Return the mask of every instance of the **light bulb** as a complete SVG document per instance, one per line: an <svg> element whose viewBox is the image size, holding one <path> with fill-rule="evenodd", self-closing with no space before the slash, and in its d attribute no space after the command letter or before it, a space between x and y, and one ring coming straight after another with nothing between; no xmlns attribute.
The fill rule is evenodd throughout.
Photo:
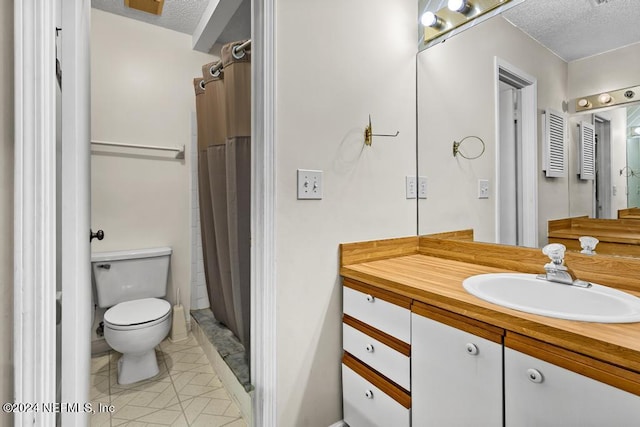
<svg viewBox="0 0 640 427"><path fill-rule="evenodd" d="M633 133L637 135L640 135L640 127L636 127L633 129Z"/></svg>
<svg viewBox="0 0 640 427"><path fill-rule="evenodd" d="M449 0L447 6L449 10L456 12L463 13L467 11L468 7L468 5L467 0Z"/></svg>
<svg viewBox="0 0 640 427"><path fill-rule="evenodd" d="M591 104L588 100L583 98L578 101L578 106L584 108L591 108Z"/></svg>
<svg viewBox="0 0 640 427"><path fill-rule="evenodd" d="M600 103L605 104L607 104L611 102L612 101L612 97L607 93L604 93L600 95L598 99Z"/></svg>
<svg viewBox="0 0 640 427"><path fill-rule="evenodd" d="M442 21L441 20L437 15L432 12L428 11L423 14L421 18L421 22L424 27L437 27L441 26Z"/></svg>

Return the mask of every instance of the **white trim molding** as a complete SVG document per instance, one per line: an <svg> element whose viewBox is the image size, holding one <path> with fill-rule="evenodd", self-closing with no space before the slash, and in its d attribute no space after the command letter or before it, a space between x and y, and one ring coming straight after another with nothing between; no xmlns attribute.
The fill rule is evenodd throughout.
<svg viewBox="0 0 640 427"><path fill-rule="evenodd" d="M521 244L528 247L538 247L538 191L537 172L538 168L537 79L509 63L497 57L494 57L495 71L494 85L495 97L494 103L495 117L498 117L499 80L501 75L508 76L521 91L522 113L521 131L522 135L522 158L527 160L522 162L522 178L523 232ZM500 180L499 161L500 149L496 148L496 174L495 178L496 186L496 196L495 234L496 242L499 242L501 221L498 214L501 201L499 196L500 192L499 184ZM496 118L495 129L495 135L499 135L499 124Z"/></svg>
<svg viewBox="0 0 640 427"><path fill-rule="evenodd" d="M255 388L253 396L253 426L266 427L277 427L277 401L276 372L277 368L276 347L276 264L275 219L276 175L275 134L276 77L275 54L275 0L254 1L252 5L252 191L251 229L252 227L251 268L251 372L252 382Z"/></svg>
<svg viewBox="0 0 640 427"><path fill-rule="evenodd" d="M90 30L91 0L75 0L62 3L62 117L62 149L60 177L61 223L60 248L62 303L61 328L61 402L81 406L89 402L89 386L91 351L90 347L91 325L92 321L90 259L90 90ZM60 413L62 426L81 427L88 425L90 414L80 411L64 411Z"/></svg>
<svg viewBox="0 0 640 427"><path fill-rule="evenodd" d="M56 193L55 84L55 2L32 0L14 0L15 50L15 111L14 266L14 402L20 404L53 404L56 399ZM55 426L56 413L41 411L18 411L14 413L14 426Z"/></svg>

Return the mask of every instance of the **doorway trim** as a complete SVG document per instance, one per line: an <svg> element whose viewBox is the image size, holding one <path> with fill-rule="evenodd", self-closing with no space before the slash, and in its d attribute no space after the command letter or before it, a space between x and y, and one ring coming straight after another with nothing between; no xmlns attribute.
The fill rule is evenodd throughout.
<svg viewBox="0 0 640 427"><path fill-rule="evenodd" d="M56 358L50 356L56 353L56 116L54 67L55 61L55 2L45 2L34 0L15 0L14 5L15 128L14 189L14 316L13 323L14 401L20 403L34 402L53 403L56 399ZM14 414L14 426L55 426L56 413L51 412L19 411Z"/></svg>
<svg viewBox="0 0 640 427"><path fill-rule="evenodd" d="M252 0L252 169L251 214L252 241L251 252L251 375L255 390L253 396L253 426L277 427L278 423L277 408L277 321L276 300L277 296L276 275L276 236L275 231L276 171L276 83L275 0Z"/></svg>
<svg viewBox="0 0 640 427"><path fill-rule="evenodd" d="M90 290L88 229L89 225L89 51L90 0L67 1L61 18L68 36L63 38L63 49L66 60L63 64L65 93L62 97L62 110L67 112L62 121L64 166L61 171L61 189L56 189L56 101L55 56L56 34L55 9L60 3L32 0L14 1L15 67L14 256L14 402L52 404L56 402L56 273L60 267L62 280L61 315L63 354L61 366L61 401L83 408L88 401L90 352L89 348ZM14 426L56 426L56 412L40 410L14 413ZM83 412L63 411L60 415L63 426L86 426L88 414ZM59 190L62 202L62 233L57 237L57 194ZM57 254L56 239L61 241L61 253Z"/></svg>
<svg viewBox="0 0 640 427"><path fill-rule="evenodd" d="M522 111L522 182L523 226L522 245L529 247L538 247L538 208L537 185L538 156L537 141L537 79L509 63L497 57L494 57L495 76L494 81L494 103L496 146L495 173L496 192L495 217L495 240L499 241L501 223L499 214L500 198L499 182L500 177L499 162L500 149L499 126L499 83L501 78L507 78L511 85L521 90Z"/></svg>
<svg viewBox="0 0 640 427"><path fill-rule="evenodd" d="M593 114L593 122L598 138L596 141L596 153L601 154L597 164L596 175L593 187L593 199L594 201L592 218L613 218L612 211L612 197L611 190L612 186L611 171L611 120L603 115ZM598 212L598 201L602 205L601 216ZM603 191L597 192L598 187ZM599 195L599 201L596 196Z"/></svg>

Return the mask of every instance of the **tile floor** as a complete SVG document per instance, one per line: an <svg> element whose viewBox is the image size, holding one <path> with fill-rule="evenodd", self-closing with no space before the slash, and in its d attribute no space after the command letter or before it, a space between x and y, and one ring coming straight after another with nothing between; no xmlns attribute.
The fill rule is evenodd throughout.
<svg viewBox="0 0 640 427"><path fill-rule="evenodd" d="M117 380L117 364L120 354L114 351L92 358L90 396L93 408L98 408L98 404L114 406L113 412L99 412L91 416L90 427L113 427L117 426L148 427L164 426L195 427L246 427L247 423L242 418L237 406L230 398L193 335L189 333L189 338L183 342L173 343L167 338L156 349L160 373L151 379L128 385L118 385Z"/></svg>

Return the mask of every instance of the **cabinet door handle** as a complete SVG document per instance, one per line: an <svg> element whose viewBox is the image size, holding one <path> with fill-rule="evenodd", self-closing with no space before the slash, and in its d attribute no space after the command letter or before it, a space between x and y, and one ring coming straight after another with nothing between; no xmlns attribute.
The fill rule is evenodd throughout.
<svg viewBox="0 0 640 427"><path fill-rule="evenodd" d="M465 346L467 354L475 356L476 355L479 353L479 349L478 348L475 344L471 343L467 343Z"/></svg>
<svg viewBox="0 0 640 427"><path fill-rule="evenodd" d="M370 353L373 353L374 351L374 346L371 344L367 344L366 347L366 351Z"/></svg>
<svg viewBox="0 0 640 427"><path fill-rule="evenodd" d="M369 294L366 295L366 300L371 303L373 303L375 301L375 297Z"/></svg>
<svg viewBox="0 0 640 427"><path fill-rule="evenodd" d="M535 383L542 383L544 378L540 371L536 369L531 368L527 370L527 376L529 380Z"/></svg>
<svg viewBox="0 0 640 427"><path fill-rule="evenodd" d="M369 399L373 399L374 395L373 397L373 392L370 390L366 390L365 393L365 397Z"/></svg>

